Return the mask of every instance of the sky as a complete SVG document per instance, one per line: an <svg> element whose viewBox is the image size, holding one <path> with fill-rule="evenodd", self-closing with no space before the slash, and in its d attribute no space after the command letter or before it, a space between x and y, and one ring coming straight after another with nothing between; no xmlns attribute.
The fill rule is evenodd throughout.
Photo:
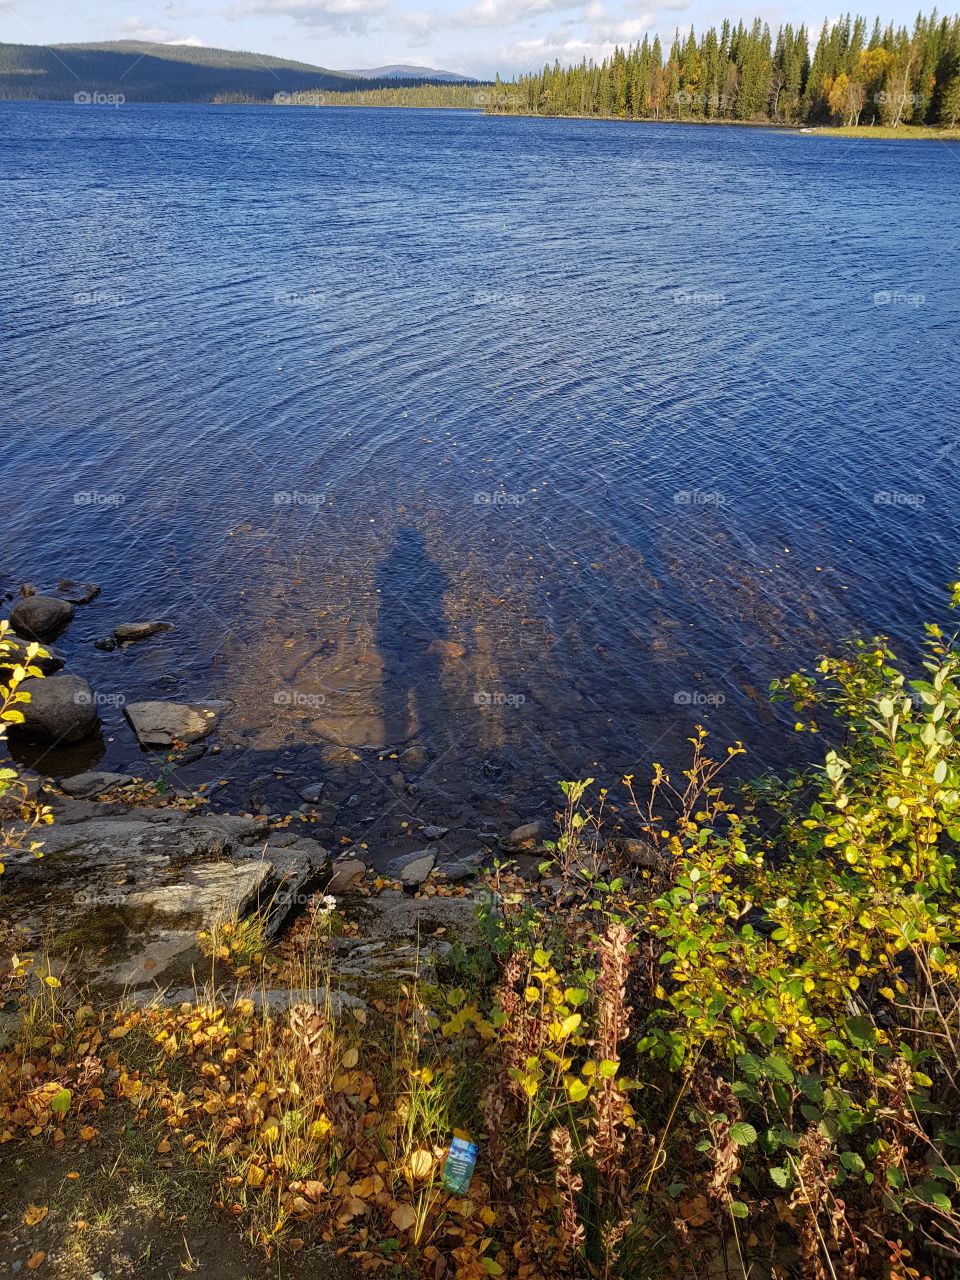
<svg viewBox="0 0 960 1280"><path fill-rule="evenodd" d="M645 33L669 40L677 28L701 30L726 18L763 18L774 29L785 21L817 27L839 15L835 0L761 0L733 0L725 9L716 8L716 0L0 0L0 41L39 44L131 39L212 46L292 58L333 69L364 69L392 63L411 63L490 79L497 71L506 78L559 59L562 64L607 56L615 45L640 41ZM875 6L863 10L867 17L911 25L916 12L916 0L875 0Z"/></svg>

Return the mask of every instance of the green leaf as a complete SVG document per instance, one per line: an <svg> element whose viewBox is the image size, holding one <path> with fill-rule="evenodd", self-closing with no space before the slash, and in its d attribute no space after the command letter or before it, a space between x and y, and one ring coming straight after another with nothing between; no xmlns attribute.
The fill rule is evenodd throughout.
<svg viewBox="0 0 960 1280"><path fill-rule="evenodd" d="M70 1107L72 1099L72 1094L70 1090L66 1088L61 1088L53 1097L49 1104L52 1112L57 1115L65 1115Z"/></svg>
<svg viewBox="0 0 960 1280"><path fill-rule="evenodd" d="M865 1165L863 1160L858 1153L847 1151L840 1154L840 1163L846 1170L856 1173L862 1173L865 1169Z"/></svg>
<svg viewBox="0 0 960 1280"><path fill-rule="evenodd" d="M848 1037L853 1045L862 1050L872 1050L876 1045L876 1033L870 1018L863 1016L855 1016L845 1020L845 1027Z"/></svg>
<svg viewBox="0 0 960 1280"><path fill-rule="evenodd" d="M745 1203L739 1200L733 1200L730 1206L731 1214L736 1218L742 1219L747 1217L749 1213L749 1208Z"/></svg>
<svg viewBox="0 0 960 1280"><path fill-rule="evenodd" d="M757 1131L751 1124L741 1121L732 1125L730 1129L730 1138L737 1146L742 1147L748 1146L757 1141Z"/></svg>

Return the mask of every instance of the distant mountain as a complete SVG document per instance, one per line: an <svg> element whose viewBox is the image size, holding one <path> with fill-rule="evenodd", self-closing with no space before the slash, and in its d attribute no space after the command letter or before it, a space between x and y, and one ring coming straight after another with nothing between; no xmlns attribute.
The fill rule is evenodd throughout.
<svg viewBox="0 0 960 1280"><path fill-rule="evenodd" d="M414 65L396 64L361 70L347 70L342 72L343 75L361 77L365 79L388 80L424 80L457 83L475 83L475 78L457 73Z"/></svg>
<svg viewBox="0 0 960 1280"><path fill-rule="evenodd" d="M43 46L0 43L0 99L72 100L79 95L123 95L124 101L179 101L208 102L220 99L272 100L275 95L308 90L346 91L370 86L368 80L311 64L251 53L187 45L171 45L133 40L99 43ZM392 79L383 77L380 83L390 85Z"/></svg>

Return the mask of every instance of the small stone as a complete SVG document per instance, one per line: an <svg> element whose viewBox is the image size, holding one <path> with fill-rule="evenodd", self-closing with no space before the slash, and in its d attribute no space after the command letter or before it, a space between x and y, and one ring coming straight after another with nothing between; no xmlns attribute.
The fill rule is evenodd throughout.
<svg viewBox="0 0 960 1280"><path fill-rule="evenodd" d="M449 828L447 827L430 824L422 828L421 833L426 839L430 840L441 839L449 833Z"/></svg>
<svg viewBox="0 0 960 1280"><path fill-rule="evenodd" d="M117 642L112 636L102 638L96 641L94 647L99 650L108 652L112 652L118 647Z"/></svg>
<svg viewBox="0 0 960 1280"><path fill-rule="evenodd" d="M314 782L300 789L298 793L308 804L315 804L320 801L326 784L322 782Z"/></svg>
<svg viewBox="0 0 960 1280"><path fill-rule="evenodd" d="M145 621L120 624L114 628L113 637L121 643L127 643L141 641L159 633L173 629L170 623L160 620Z"/></svg>
<svg viewBox="0 0 960 1280"><path fill-rule="evenodd" d="M516 827L506 836L503 843L509 848L520 847L530 841L534 841L539 838L541 830L541 823L537 820Z"/></svg>
<svg viewBox="0 0 960 1280"><path fill-rule="evenodd" d="M332 865L332 876L324 891L335 896L343 893L353 888L365 878L368 866L361 859L348 857L335 860Z"/></svg>
<svg viewBox="0 0 960 1280"><path fill-rule="evenodd" d="M622 838L615 841L615 847L632 862L636 865L654 869L660 865L660 856L652 843L646 840L633 838Z"/></svg>
<svg viewBox="0 0 960 1280"><path fill-rule="evenodd" d="M436 864L437 851L435 847L429 846L424 849L408 855L391 863L391 870L406 888L416 888L425 881Z"/></svg>
<svg viewBox="0 0 960 1280"><path fill-rule="evenodd" d="M483 863L484 855L482 851L477 852L463 856L440 866L439 870L443 872L448 882L453 883L468 879L476 875Z"/></svg>
<svg viewBox="0 0 960 1280"><path fill-rule="evenodd" d="M404 774L398 770L391 774L389 780L392 786L399 790L404 788L406 784L406 780Z"/></svg>
<svg viewBox="0 0 960 1280"><path fill-rule="evenodd" d="M127 704L125 713L142 747L171 746L175 740L191 743L198 741L214 730L221 713L227 704L219 702L200 704L185 704L161 701L145 701Z"/></svg>
<svg viewBox="0 0 960 1280"><path fill-rule="evenodd" d="M42 641L51 638L67 625L74 615L74 606L65 600L39 595L33 595L20 599L10 610L10 622L12 627L18 634Z"/></svg>

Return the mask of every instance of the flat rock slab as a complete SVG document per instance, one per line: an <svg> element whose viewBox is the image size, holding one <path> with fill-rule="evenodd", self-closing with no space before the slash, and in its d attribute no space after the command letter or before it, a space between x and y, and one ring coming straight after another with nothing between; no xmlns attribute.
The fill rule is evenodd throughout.
<svg viewBox="0 0 960 1280"><path fill-rule="evenodd" d="M344 936L333 939L332 981L363 998L383 995L385 999L395 996L400 985L417 976L428 982L434 979L436 965L447 956L454 941L466 946L479 944L481 935L476 913L477 901L471 897L442 897L414 898L401 891L385 891L371 896L345 896L339 906L346 918L359 924L359 936Z"/></svg>
<svg viewBox="0 0 960 1280"><path fill-rule="evenodd" d="M185 813L174 809L139 809L75 800L58 804L54 826L43 830L44 857L39 860L22 852L9 855L0 890L0 910L27 927L39 943L73 962L81 955L83 970L95 993L189 981L192 969L203 963L197 944L197 932L260 910L271 935L324 884L329 874L329 856L317 842L303 838L279 848L261 825L235 815ZM69 806L74 806L74 821L68 821Z"/></svg>
<svg viewBox="0 0 960 1280"><path fill-rule="evenodd" d="M225 703L217 702L190 704L161 701L144 701L127 704L125 713L142 747L169 747L176 741L194 743L209 735L217 725L221 713L226 707Z"/></svg>
<svg viewBox="0 0 960 1280"><path fill-rule="evenodd" d="M127 784L133 781L132 776L106 771L87 771L68 778L58 779L58 785L68 796L79 798L92 798L111 788Z"/></svg>

